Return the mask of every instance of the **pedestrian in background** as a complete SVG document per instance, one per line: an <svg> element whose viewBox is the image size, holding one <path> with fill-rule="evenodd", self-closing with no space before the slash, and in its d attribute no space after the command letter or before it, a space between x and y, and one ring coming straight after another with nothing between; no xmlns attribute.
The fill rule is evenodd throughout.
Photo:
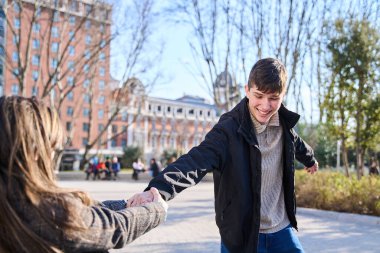
<svg viewBox="0 0 380 253"><path fill-rule="evenodd" d="M16 96L10 97L2 96L0 101L0 164L0 253L10 253L105 252L110 249L123 247L164 221L167 207L156 189L152 189L151 193L156 197L153 203L134 208L126 208L125 200L98 202L91 199L87 193L77 190L60 188L56 183L54 170L59 163L61 151L65 141L63 128L56 112L35 98L25 98Z"/></svg>
<svg viewBox="0 0 380 253"><path fill-rule="evenodd" d="M115 156L114 155L112 162L112 166L113 180L116 180L118 177L118 173L120 172L121 168L120 169L120 164L117 157Z"/></svg>
<svg viewBox="0 0 380 253"><path fill-rule="evenodd" d="M159 174L160 170L155 158L152 158L150 161L150 167L149 169L152 174L151 173L152 177L156 177Z"/></svg>

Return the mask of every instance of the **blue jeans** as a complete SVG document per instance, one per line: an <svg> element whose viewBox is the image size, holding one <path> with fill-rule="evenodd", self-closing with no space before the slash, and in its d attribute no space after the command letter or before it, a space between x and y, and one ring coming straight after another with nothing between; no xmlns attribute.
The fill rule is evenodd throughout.
<svg viewBox="0 0 380 253"><path fill-rule="evenodd" d="M285 228L277 232L265 234L259 233L258 253L304 253L302 246L298 238L294 232L292 227L290 225ZM229 253L228 249L225 246L222 241L221 246L221 253Z"/></svg>

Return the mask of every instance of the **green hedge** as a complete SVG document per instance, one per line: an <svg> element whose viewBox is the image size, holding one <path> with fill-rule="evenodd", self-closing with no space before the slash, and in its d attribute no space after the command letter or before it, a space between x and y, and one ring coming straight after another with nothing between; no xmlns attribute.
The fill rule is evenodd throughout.
<svg viewBox="0 0 380 253"><path fill-rule="evenodd" d="M355 178L347 178L343 173L327 171L320 171L312 176L304 171L296 171L296 185L297 205L300 207L305 207L343 212L380 216L380 176L365 176L358 180Z"/></svg>

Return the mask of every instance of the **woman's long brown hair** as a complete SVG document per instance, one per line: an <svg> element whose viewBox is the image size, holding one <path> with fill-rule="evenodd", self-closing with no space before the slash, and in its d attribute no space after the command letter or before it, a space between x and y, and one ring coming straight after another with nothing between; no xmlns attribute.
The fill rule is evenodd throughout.
<svg viewBox="0 0 380 253"><path fill-rule="evenodd" d="M0 246L1 252L42 252L60 252L59 245L55 245L41 237L26 224L18 209L21 206L26 206L40 215L35 219L43 219L48 223L57 225L64 231L74 227L80 227L81 222L72 217L70 205L65 200L68 196L77 198L87 205L91 204L91 199L84 192L63 189L57 186L54 170L58 161L54 157L64 145L64 133L57 112L35 98L27 98L16 96L1 96L0 101ZM61 220L59 224L48 215L44 215L44 211L58 207L56 203L67 215L67 219ZM54 200L55 205L49 201Z"/></svg>

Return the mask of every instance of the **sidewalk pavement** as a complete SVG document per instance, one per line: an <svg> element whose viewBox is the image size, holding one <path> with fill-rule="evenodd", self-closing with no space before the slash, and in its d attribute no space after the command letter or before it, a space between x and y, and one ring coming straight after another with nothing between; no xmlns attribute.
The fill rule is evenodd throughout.
<svg viewBox="0 0 380 253"><path fill-rule="evenodd" d="M220 252L220 239L218 230L215 224L213 186L211 182L202 182L196 186L186 190L177 197L169 202L169 209L167 221L163 224L144 235L122 249L111 250L112 253L130 252L137 253L153 252L158 253L203 253ZM306 252L347 253L357 252L366 253L380 252L380 217L374 217L302 208L298 208L297 214L299 229L297 233ZM134 181L130 180L106 181L62 180L58 183L63 187L78 188L88 191L93 198L100 200L127 198L135 193L142 191L147 185L147 180Z"/></svg>

